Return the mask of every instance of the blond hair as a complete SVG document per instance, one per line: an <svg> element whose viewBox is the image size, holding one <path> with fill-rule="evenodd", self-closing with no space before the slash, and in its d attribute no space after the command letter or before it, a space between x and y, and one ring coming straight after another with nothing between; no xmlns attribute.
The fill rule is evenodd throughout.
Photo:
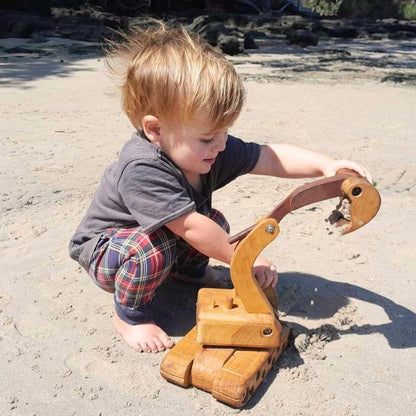
<svg viewBox="0 0 416 416"><path fill-rule="evenodd" d="M146 115L153 115L165 121L176 121L180 123L187 123L194 117L204 118L212 127L213 132L229 127L238 117L244 101L244 92L242 83L233 66L222 54L195 34L189 33L183 28L169 28L161 22L146 29L135 29L132 35L123 35L124 41L120 43L111 43L107 59L107 65L121 90L123 108L130 120L137 130L141 130L142 119Z"/></svg>

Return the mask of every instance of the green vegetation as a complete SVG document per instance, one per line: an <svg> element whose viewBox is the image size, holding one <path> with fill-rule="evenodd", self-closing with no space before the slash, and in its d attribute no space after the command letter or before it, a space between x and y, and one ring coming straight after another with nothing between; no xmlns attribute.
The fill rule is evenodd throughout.
<svg viewBox="0 0 416 416"><path fill-rule="evenodd" d="M356 18L400 18L409 20L416 19L416 0L302 0L303 6L311 8L313 11L326 16L334 16Z"/></svg>
<svg viewBox="0 0 416 416"><path fill-rule="evenodd" d="M310 7L315 11L324 15L336 15L340 17L355 18L391 18L416 19L416 0L304 0L303 3L305 6Z"/></svg>
<svg viewBox="0 0 416 416"><path fill-rule="evenodd" d="M416 20L416 5L414 1L413 0L412 4L406 4L403 9L403 18L407 20Z"/></svg>
<svg viewBox="0 0 416 416"><path fill-rule="evenodd" d="M305 0L301 2L303 6L310 8L315 12L327 16L336 16L339 8L343 0Z"/></svg>

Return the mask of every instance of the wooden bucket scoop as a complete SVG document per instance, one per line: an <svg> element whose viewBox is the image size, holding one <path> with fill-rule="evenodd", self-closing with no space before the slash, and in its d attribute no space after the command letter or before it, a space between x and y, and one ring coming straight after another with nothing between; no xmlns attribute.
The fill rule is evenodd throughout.
<svg viewBox="0 0 416 416"><path fill-rule="evenodd" d="M329 198L340 197L350 212L340 212L336 210L331 216L330 221L343 226L342 234L356 230L371 220L377 214L380 204L380 196L376 189L365 179L353 172L343 170L333 177L315 181L297 188L286 198L267 216L259 220L257 224L230 238L230 243L239 241L230 264L231 279L235 289L223 289L203 288L198 291L196 318L196 326L173 348L166 354L161 364L161 373L164 378L183 387L193 386L209 392L218 400L237 408L243 407L264 379L288 344L290 330L278 320L278 301L273 287L262 290L253 276L252 269L255 260L262 250L276 238L279 232L279 222L291 211Z"/></svg>

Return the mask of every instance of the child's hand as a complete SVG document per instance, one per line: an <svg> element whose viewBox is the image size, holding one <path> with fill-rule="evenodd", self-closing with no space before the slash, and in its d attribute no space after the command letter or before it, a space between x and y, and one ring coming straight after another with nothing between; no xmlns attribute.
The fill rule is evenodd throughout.
<svg viewBox="0 0 416 416"><path fill-rule="evenodd" d="M274 266L266 259L264 257L258 256L254 263L253 268L253 272L256 279L258 283L262 289L266 288L270 286L275 287L278 281L278 275L276 270Z"/></svg>
<svg viewBox="0 0 416 416"><path fill-rule="evenodd" d="M352 161L346 160L332 160L327 163L323 170L324 177L328 177L333 176L341 169L347 169L352 170L356 172L367 179L372 184L372 176L364 167L357 163Z"/></svg>

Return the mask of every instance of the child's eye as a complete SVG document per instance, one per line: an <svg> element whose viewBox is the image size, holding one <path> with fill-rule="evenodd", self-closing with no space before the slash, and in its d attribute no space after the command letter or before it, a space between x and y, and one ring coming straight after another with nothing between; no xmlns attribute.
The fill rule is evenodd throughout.
<svg viewBox="0 0 416 416"><path fill-rule="evenodd" d="M210 139L206 138L202 138L200 139L202 143L207 144L209 144L213 142L213 138L208 138Z"/></svg>

